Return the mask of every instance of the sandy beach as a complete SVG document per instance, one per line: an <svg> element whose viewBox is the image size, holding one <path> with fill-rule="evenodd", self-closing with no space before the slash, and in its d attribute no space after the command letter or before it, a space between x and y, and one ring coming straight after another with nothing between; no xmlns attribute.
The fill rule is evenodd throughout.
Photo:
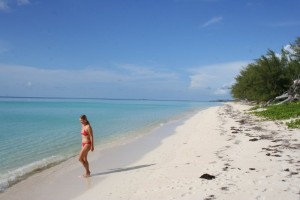
<svg viewBox="0 0 300 200"><path fill-rule="evenodd" d="M82 168L76 158L67 161L61 164L34 175L27 179L22 181L0 194L0 199L12 200L17 199L51 199L94 200L98 199L113 200L117 199L130 200L152 200L156 199L167 200L178 199L197 200L222 199L235 200L269 199L276 200L287 199L292 200L300 199L300 130L290 130L278 122L264 121L246 113L250 106L237 103L227 103L222 106L213 107L199 112L187 119L180 121L175 121L154 131L146 136L107 149L97 150L89 155L92 174L90 178L79 177L82 173Z"/></svg>

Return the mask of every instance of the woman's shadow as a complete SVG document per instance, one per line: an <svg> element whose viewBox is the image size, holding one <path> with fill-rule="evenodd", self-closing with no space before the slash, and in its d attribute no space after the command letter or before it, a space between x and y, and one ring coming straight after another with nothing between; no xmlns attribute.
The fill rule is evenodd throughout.
<svg viewBox="0 0 300 200"><path fill-rule="evenodd" d="M127 171L134 170L142 168L149 167L154 165L156 164L149 164L145 165L142 165L125 168L121 168L111 169L109 171L105 172L103 172L92 174L89 176L92 177L99 176L108 174L122 172Z"/></svg>

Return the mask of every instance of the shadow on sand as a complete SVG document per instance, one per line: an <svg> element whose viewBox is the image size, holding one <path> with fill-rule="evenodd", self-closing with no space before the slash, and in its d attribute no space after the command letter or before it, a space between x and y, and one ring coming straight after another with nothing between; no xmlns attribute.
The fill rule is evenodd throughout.
<svg viewBox="0 0 300 200"><path fill-rule="evenodd" d="M122 168L110 169L110 171L98 173L92 174L89 176L92 177L99 176L108 174L122 172L127 171L134 170L142 168L149 167L154 165L156 164L150 164L146 165L142 165L125 168Z"/></svg>

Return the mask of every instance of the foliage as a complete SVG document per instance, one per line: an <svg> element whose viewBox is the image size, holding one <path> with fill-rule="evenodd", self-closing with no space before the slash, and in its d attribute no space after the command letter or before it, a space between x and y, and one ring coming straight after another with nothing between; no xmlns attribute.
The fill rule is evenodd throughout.
<svg viewBox="0 0 300 200"><path fill-rule="evenodd" d="M300 37L298 37L294 43L295 44L291 44L291 47L294 52L293 55L296 61L297 60L299 63L300 61Z"/></svg>
<svg viewBox="0 0 300 200"><path fill-rule="evenodd" d="M267 106L265 110L261 111L257 111L253 112L255 115L260 116L273 120L288 119L293 118L300 117L300 102L294 102L292 103L285 104L279 105L273 105L268 107Z"/></svg>
<svg viewBox="0 0 300 200"><path fill-rule="evenodd" d="M261 107L259 106L254 106L250 108L249 111L253 111L259 109Z"/></svg>
<svg viewBox="0 0 300 200"><path fill-rule="evenodd" d="M245 99L253 101L266 101L271 99L279 95L288 90L293 81L300 76L300 36L293 45L291 43L292 52L282 49L281 53L281 57L278 57L274 51L268 50L267 54L262 56L253 63L250 64L240 71L240 74L236 78L236 83L232 86L231 91L233 97L239 99Z"/></svg>
<svg viewBox="0 0 300 200"><path fill-rule="evenodd" d="M300 119L296 119L298 120L293 120L290 122L286 123L289 128L300 128Z"/></svg>

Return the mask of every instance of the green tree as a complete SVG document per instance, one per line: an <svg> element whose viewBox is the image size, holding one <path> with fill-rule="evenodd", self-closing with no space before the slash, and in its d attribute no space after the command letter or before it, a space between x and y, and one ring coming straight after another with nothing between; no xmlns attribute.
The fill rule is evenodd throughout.
<svg viewBox="0 0 300 200"><path fill-rule="evenodd" d="M299 79L300 77L300 38L299 36L293 44L291 44L291 48L293 51L294 52L289 52L289 57L290 61L288 64L286 72L288 77L292 80Z"/></svg>
<svg viewBox="0 0 300 200"><path fill-rule="evenodd" d="M249 64L246 68L242 69L240 73L236 78L236 83L232 86L231 91L232 97L240 99L245 99L257 101L266 101L271 99L281 94L287 90L290 86L292 82L300 72L300 63L296 55L300 55L300 39L299 37L295 43L291 45L294 52L289 52L283 49L282 49L280 58L274 51L270 50L264 55L262 56L253 63Z"/></svg>
<svg viewBox="0 0 300 200"><path fill-rule="evenodd" d="M291 61L290 61L286 69L286 75L290 80L290 84L292 84L293 80L298 79L300 79L300 63L298 61L294 60L293 60Z"/></svg>
<svg viewBox="0 0 300 200"><path fill-rule="evenodd" d="M291 47L294 52L293 53L292 59L293 57L296 61L300 62L300 37L297 37L297 38L293 44L291 44Z"/></svg>

